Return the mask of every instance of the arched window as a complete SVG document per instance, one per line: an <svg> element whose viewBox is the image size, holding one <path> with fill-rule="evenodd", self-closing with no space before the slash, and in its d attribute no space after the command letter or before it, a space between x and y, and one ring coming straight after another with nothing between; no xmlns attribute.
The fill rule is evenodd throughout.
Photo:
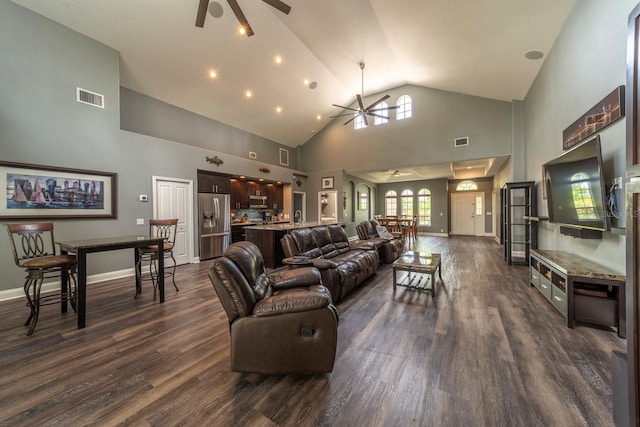
<svg viewBox="0 0 640 427"><path fill-rule="evenodd" d="M401 192L401 210L400 214L404 216L413 216L413 191L406 189Z"/></svg>
<svg viewBox="0 0 640 427"><path fill-rule="evenodd" d="M418 207L418 224L421 225L431 226L431 193L429 189L425 188L419 190L417 199Z"/></svg>
<svg viewBox="0 0 640 427"><path fill-rule="evenodd" d="M396 105L400 108L396 108L396 120L400 120L412 117L412 98L408 95L404 95L397 99Z"/></svg>
<svg viewBox="0 0 640 427"><path fill-rule="evenodd" d="M591 185L589 181L589 175L583 172L578 172L571 177L572 196L576 212L579 220L593 220L597 218Z"/></svg>
<svg viewBox="0 0 640 427"><path fill-rule="evenodd" d="M354 129L359 129L366 128L367 126L364 121L363 115L355 113L358 114L354 120Z"/></svg>
<svg viewBox="0 0 640 427"><path fill-rule="evenodd" d="M389 105L385 102L381 102L374 108L379 111L375 111L376 116L374 118L374 125L378 125L387 123L388 119L379 116L389 117L388 106Z"/></svg>
<svg viewBox="0 0 640 427"><path fill-rule="evenodd" d="M478 190L478 186L476 182L469 180L464 180L466 181L462 181L456 186L456 191L476 191Z"/></svg>
<svg viewBox="0 0 640 427"><path fill-rule="evenodd" d="M397 215L397 194L395 191L391 190L385 193L385 215Z"/></svg>

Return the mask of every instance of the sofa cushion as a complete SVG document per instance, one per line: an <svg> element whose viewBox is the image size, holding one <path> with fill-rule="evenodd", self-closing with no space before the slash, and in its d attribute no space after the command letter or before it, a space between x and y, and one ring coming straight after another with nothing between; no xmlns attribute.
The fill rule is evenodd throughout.
<svg viewBox="0 0 640 427"><path fill-rule="evenodd" d="M322 252L319 248L315 237L311 229L307 228L295 230L295 233L291 233L291 237L292 237L296 245L299 255L305 256L311 258L318 258L322 256Z"/></svg>
<svg viewBox="0 0 640 427"><path fill-rule="evenodd" d="M338 252L333 242L331 234L329 228L326 226L319 226L312 229L313 234L320 249L324 258L329 259L334 257L338 255Z"/></svg>

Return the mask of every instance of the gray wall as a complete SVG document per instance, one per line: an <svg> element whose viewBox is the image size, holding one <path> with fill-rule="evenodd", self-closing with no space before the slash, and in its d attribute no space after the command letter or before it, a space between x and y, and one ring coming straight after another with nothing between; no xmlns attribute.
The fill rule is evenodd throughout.
<svg viewBox="0 0 640 427"><path fill-rule="evenodd" d="M256 152L256 160L280 166L280 148L285 149L289 152L289 168L298 169L298 148L289 147L246 132L211 119L188 111L122 87L120 93L121 123L121 129L213 150L217 150L237 157L249 159L249 151Z"/></svg>
<svg viewBox="0 0 640 427"><path fill-rule="evenodd" d="M417 207L417 194L420 189L427 188L431 191L432 219L432 226L420 226L418 231L430 233L447 233L449 230L449 204L447 188L448 183L447 179L436 179L434 180L426 180L406 182L382 184L378 184L378 196L376 213L384 215L385 211L385 194L391 190L395 191L398 195L398 206L401 204L399 198L402 191L406 189L412 190L414 197L414 207Z"/></svg>
<svg viewBox="0 0 640 427"><path fill-rule="evenodd" d="M343 126L344 118L336 119L301 147L301 168L309 172L319 172L332 169L342 169L347 172L365 170L385 170L391 168L406 167L511 154L512 126L512 103L408 85L383 92L390 95L390 106L400 95L407 94L412 97L414 117L398 121L393 118L386 124L355 130L351 124ZM470 137L470 146L454 149L454 137ZM365 103L375 101L381 94L366 96Z"/></svg>
<svg viewBox="0 0 640 427"><path fill-rule="evenodd" d="M562 131L619 85L625 84L627 23L628 15L638 0L624 0L613 2L604 2L596 0L583 0L577 2L554 46L524 101L524 115L526 147L526 180L541 181L541 165L562 153ZM605 232L603 240L589 240L567 237L560 234L558 225L542 222L540 227L539 244L541 248L566 250L604 264L623 274L625 273L625 237ZM601 132L605 179L608 185L614 176L625 176L625 121L624 118ZM546 202L537 191L541 215L545 215L548 211ZM620 190L618 197L620 212L624 213L623 194Z"/></svg>

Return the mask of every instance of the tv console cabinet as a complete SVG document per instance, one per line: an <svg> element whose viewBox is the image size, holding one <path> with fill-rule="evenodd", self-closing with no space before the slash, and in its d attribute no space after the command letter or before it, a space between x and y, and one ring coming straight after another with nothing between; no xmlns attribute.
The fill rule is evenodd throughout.
<svg viewBox="0 0 640 427"><path fill-rule="evenodd" d="M576 321L605 326L616 326L619 338L626 338L625 290L626 276L616 273L608 268L576 255L562 251L531 249L530 276L530 284L538 289L545 297L566 319L568 328L573 328Z"/></svg>

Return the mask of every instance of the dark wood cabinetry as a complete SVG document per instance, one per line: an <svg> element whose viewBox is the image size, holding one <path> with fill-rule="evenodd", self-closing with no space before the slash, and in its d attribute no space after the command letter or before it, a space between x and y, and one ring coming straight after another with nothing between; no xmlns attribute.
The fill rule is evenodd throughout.
<svg viewBox="0 0 640 427"><path fill-rule="evenodd" d="M589 260L567 252L532 249L531 253L530 276L530 284L536 287L545 297L567 320L567 326L573 328L576 321L606 326L617 326L618 337L625 338L626 334L625 293L625 276L616 273L603 266L598 265Z"/></svg>
<svg viewBox="0 0 640 427"><path fill-rule="evenodd" d="M230 175L219 174L206 171L198 170L197 175L197 181L198 193L220 193L229 194L231 191Z"/></svg>
<svg viewBox="0 0 640 427"><path fill-rule="evenodd" d="M254 181L238 179L234 178L230 180L231 190L231 209L249 209L249 195L255 195L266 196L268 209L280 210L283 206L283 189L282 185L269 183L261 183Z"/></svg>
<svg viewBox="0 0 640 427"><path fill-rule="evenodd" d="M267 230L250 227L246 229L246 240L256 244L262 253L264 261L264 265L268 268L276 268L283 265L282 260L285 258L283 249L280 240L286 233L285 231Z"/></svg>

